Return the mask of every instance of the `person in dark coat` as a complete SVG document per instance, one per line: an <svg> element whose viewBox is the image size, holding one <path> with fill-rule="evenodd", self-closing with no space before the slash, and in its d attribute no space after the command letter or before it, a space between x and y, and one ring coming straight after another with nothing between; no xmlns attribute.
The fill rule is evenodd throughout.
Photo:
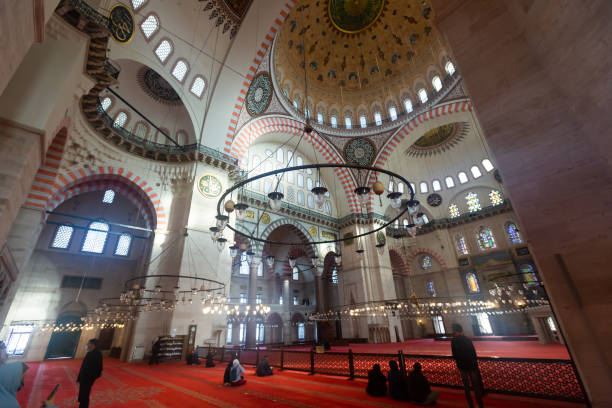
<svg viewBox="0 0 612 408"><path fill-rule="evenodd" d="M231 359L228 363L224 372L223 383L224 386L230 386L231 380L231 370L233 366L233 362Z"/></svg>
<svg viewBox="0 0 612 408"><path fill-rule="evenodd" d="M382 372L379 364L374 364L373 368L368 373L368 384L366 388L366 392L370 395L374 397L382 397L386 396L387 390L386 382L387 380Z"/></svg>
<svg viewBox="0 0 612 408"><path fill-rule="evenodd" d="M103 369L102 355L98 347L99 343L98 339L91 339L86 346L87 353L83 361L76 381L79 383L79 393L78 398L79 404L79 408L88 408L91 389L96 379L100 377Z"/></svg>
<svg viewBox="0 0 612 408"><path fill-rule="evenodd" d="M149 365L154 364L159 364L159 357L161 346L161 337L157 337L155 341L152 346L152 353L151 358L149 362Z"/></svg>
<svg viewBox="0 0 612 408"><path fill-rule="evenodd" d="M268 361L268 360L267 356L264 356L257 366L256 371L256 376L260 377L271 376L273 375L273 370Z"/></svg>
<svg viewBox="0 0 612 408"><path fill-rule="evenodd" d="M454 336L451 342L452 355L456 362L457 368L459 369L464 386L464 390L469 407L473 408L474 406L470 391L470 383L474 391L477 403L479 408L483 408L483 390L482 381L478 365L476 352L471 340L464 335L461 325L454 323L453 328Z"/></svg>
<svg viewBox="0 0 612 408"><path fill-rule="evenodd" d="M417 405L434 405L439 395L438 391L434 390L431 390L429 382L422 372L421 364L417 362L413 366L413 370L408 376L408 385L410 392L410 402Z"/></svg>
<svg viewBox="0 0 612 408"><path fill-rule="evenodd" d="M389 394L394 400L403 401L407 401L409 398L409 391L407 383L406 378L399 370L397 362L394 360L390 360L389 365L390 369L388 373L388 380Z"/></svg>
<svg viewBox="0 0 612 408"><path fill-rule="evenodd" d="M205 365L207 367L214 367L215 365L214 361L213 360L214 356L213 352L209 348L208 352L206 356L206 360Z"/></svg>

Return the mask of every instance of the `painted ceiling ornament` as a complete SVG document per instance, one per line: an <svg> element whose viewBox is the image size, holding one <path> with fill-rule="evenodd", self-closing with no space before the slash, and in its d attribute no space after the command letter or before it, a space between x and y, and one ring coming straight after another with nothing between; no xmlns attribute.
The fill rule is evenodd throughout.
<svg viewBox="0 0 612 408"><path fill-rule="evenodd" d="M442 196L436 193L431 193L427 198L427 202L429 206L434 207L440 206L442 202Z"/></svg>
<svg viewBox="0 0 612 408"><path fill-rule="evenodd" d="M153 69L147 67L143 67L138 71L137 76L138 82L145 93L157 101L169 105L178 106L183 104L181 98L170 84L160 75Z"/></svg>
<svg viewBox="0 0 612 408"><path fill-rule="evenodd" d="M246 104L247 110L251 116L257 116L263 113L268 107L272 98L272 82L268 72L261 72L253 79L247 92L246 99Z"/></svg>
<svg viewBox="0 0 612 408"><path fill-rule="evenodd" d="M437 127L427 132L422 136L412 145L405 151L406 155L413 157L425 157L443 153L459 143L465 138L469 130L469 126L467 122L456 122Z"/></svg>
<svg viewBox="0 0 612 408"><path fill-rule="evenodd" d="M376 239L378 244L381 245L385 245L386 243L386 238L385 234L381 231L378 231L376 235Z"/></svg>
<svg viewBox="0 0 612 408"><path fill-rule="evenodd" d="M340 31L347 34L355 34L365 30L376 24L384 9L385 4L385 0L328 0L328 14L331 24Z"/></svg>
<svg viewBox="0 0 612 408"><path fill-rule="evenodd" d="M111 7L108 17L108 28L114 41L121 44L126 44L130 43L134 36L134 16L131 10L122 3L117 3Z"/></svg>
<svg viewBox="0 0 612 408"><path fill-rule="evenodd" d="M204 197L209 198L214 198L218 197L221 193L222 189L222 185L218 178L211 174L203 174L198 180L197 186L199 191Z"/></svg>
<svg viewBox="0 0 612 408"><path fill-rule="evenodd" d="M216 19L216 26L223 24L223 34L230 30L230 39L232 39L236 34L245 15L248 10L252 0L208 0L204 7L204 11L210 12L209 19Z"/></svg>
<svg viewBox="0 0 612 408"><path fill-rule="evenodd" d="M344 148L344 155L346 162L353 165L368 166L374 161L376 153L376 148L374 144L370 139L361 137L356 137L347 142Z"/></svg>

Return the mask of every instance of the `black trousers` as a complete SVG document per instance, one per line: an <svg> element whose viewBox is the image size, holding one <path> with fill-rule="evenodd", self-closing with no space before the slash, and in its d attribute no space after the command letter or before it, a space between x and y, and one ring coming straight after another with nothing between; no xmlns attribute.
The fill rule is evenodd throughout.
<svg viewBox="0 0 612 408"><path fill-rule="evenodd" d="M473 408L474 406L470 391L470 385L474 391L476 399L477 404L479 408L483 408L484 407L482 398L484 393L482 380L479 369L477 368L472 370L459 370L461 375L462 380L464 385L464 390L469 407Z"/></svg>
<svg viewBox="0 0 612 408"><path fill-rule="evenodd" d="M79 408L88 408L89 406L90 394L94 381L89 382L85 382L81 381L79 384L79 393L78 398L79 404Z"/></svg>

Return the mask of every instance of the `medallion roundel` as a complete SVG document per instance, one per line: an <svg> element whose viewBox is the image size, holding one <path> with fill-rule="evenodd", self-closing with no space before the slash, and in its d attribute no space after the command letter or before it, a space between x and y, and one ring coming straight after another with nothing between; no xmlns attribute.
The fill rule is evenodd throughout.
<svg viewBox="0 0 612 408"><path fill-rule="evenodd" d="M378 244L381 245L385 245L386 243L386 238L385 234L381 231L378 231L376 235L376 239Z"/></svg>
<svg viewBox="0 0 612 408"><path fill-rule="evenodd" d="M247 92L246 99L246 104L247 110L251 116L257 116L263 113L268 107L272 98L272 82L268 72L261 72L253 79Z"/></svg>
<svg viewBox="0 0 612 408"><path fill-rule="evenodd" d="M209 174L203 174L198 180L197 186L199 191L204 197L209 198L216 198L221 194L222 190L222 185L218 178L213 175Z"/></svg>
<svg viewBox="0 0 612 408"><path fill-rule="evenodd" d="M431 193L427 198L427 203L432 207L436 207L442 204L442 198L439 194L435 193Z"/></svg>
<svg viewBox="0 0 612 408"><path fill-rule="evenodd" d="M134 35L134 17L131 10L128 7L121 3L116 3L110 10L108 17L108 28L113 39L120 44L126 44L130 42Z"/></svg>
<svg viewBox="0 0 612 408"><path fill-rule="evenodd" d="M384 10L385 0L329 0L328 8L328 12L332 25L341 32L349 34L355 34L368 28L376 22Z"/></svg>
<svg viewBox="0 0 612 408"><path fill-rule="evenodd" d="M374 143L368 139L356 137L348 141L344 148L344 155L348 164L363 166L370 166L375 157L376 151Z"/></svg>

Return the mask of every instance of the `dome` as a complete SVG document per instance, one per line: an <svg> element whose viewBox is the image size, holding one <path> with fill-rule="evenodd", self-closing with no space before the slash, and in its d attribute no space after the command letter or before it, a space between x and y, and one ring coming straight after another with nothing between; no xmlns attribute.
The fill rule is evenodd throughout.
<svg viewBox="0 0 612 408"><path fill-rule="evenodd" d="M417 106L417 91L423 87L429 95L434 91L431 83L433 76L445 77L444 65L448 60L444 42L433 23L434 15L427 2L412 0L332 0L328 1L302 0L291 11L276 40L273 61L278 89L300 112L305 112L304 64L306 68L308 105L311 115L322 113L327 118L333 114L337 118L351 116L354 124L359 116L365 115L368 122L372 122L375 111L385 114L391 106L395 106L399 116L404 110L404 100L409 99Z"/></svg>

